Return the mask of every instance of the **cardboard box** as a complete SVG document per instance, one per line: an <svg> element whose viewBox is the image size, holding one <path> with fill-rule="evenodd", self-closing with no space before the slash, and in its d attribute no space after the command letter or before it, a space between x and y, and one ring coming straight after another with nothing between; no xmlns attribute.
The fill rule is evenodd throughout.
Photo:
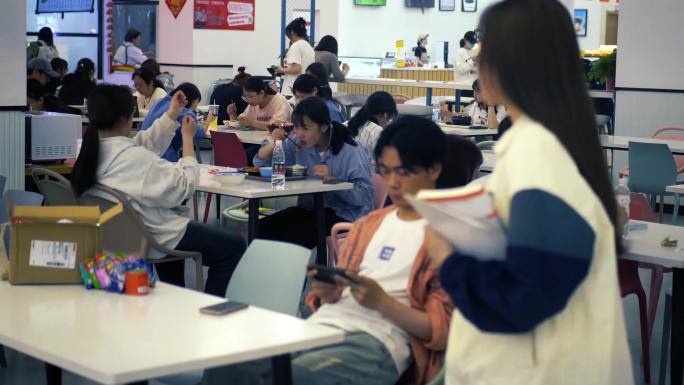
<svg viewBox="0 0 684 385"><path fill-rule="evenodd" d="M122 204L117 204L102 214L97 206L15 206L12 216L10 251L10 265L9 280L11 284L76 284L82 282L79 267L80 262L87 258L91 258L101 251L100 238L100 225L123 211Z"/></svg>

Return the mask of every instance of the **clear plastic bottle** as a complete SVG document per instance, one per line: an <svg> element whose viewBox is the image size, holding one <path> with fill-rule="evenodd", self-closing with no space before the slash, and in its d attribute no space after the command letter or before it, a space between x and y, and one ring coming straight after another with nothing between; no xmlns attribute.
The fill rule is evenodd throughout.
<svg viewBox="0 0 684 385"><path fill-rule="evenodd" d="M440 124L441 122L441 107L439 102L433 102L432 105L432 119L436 124Z"/></svg>
<svg viewBox="0 0 684 385"><path fill-rule="evenodd" d="M629 220L630 212L630 199L631 192L628 186L628 177L623 177L618 180L618 185L615 190L615 195L618 206L618 208L624 210L628 221ZM629 234L629 226L626 222L622 230L622 235L625 239Z"/></svg>
<svg viewBox="0 0 684 385"><path fill-rule="evenodd" d="M286 161L282 141L277 139L273 152L272 157L272 173L271 180L272 186L274 190L285 190L285 174L286 172L285 167Z"/></svg>

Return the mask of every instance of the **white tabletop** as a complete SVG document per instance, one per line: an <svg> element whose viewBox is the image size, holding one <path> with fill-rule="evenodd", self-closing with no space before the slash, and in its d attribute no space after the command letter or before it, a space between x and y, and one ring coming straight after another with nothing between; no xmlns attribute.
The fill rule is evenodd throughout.
<svg viewBox="0 0 684 385"><path fill-rule="evenodd" d="M279 355L343 342L343 332L336 329L311 324L294 317L253 307L225 316L200 315L198 308L222 302L220 298L165 284L158 284L148 296L137 297L84 289L81 285L55 286L12 286L5 282L0 282L0 343L34 357L100 383L119 384Z"/></svg>
<svg viewBox="0 0 684 385"><path fill-rule="evenodd" d="M495 129L470 129L469 126L455 125L450 125L442 123L439 125L446 134L455 134L466 137L485 136L489 136L496 135L499 131Z"/></svg>
<svg viewBox="0 0 684 385"><path fill-rule="evenodd" d="M629 150L629 142L653 143L660 144L667 144L673 154L684 154L684 141L674 140L668 140L648 138L638 137L617 136L607 135L600 135L600 140L601 146L608 149L621 150Z"/></svg>
<svg viewBox="0 0 684 385"><path fill-rule="evenodd" d="M132 120L133 123L142 123L145 119L145 117L133 117ZM86 116L82 116L82 122L87 124L88 122L89 124L89 118Z"/></svg>
<svg viewBox="0 0 684 385"><path fill-rule="evenodd" d="M684 184L680 184L682 185L675 185L667 186L666 191L668 192L680 194L684 194Z"/></svg>
<svg viewBox="0 0 684 385"><path fill-rule="evenodd" d="M630 223L645 223L648 228L641 230L630 230L627 237L626 244L626 251L621 258L643 262L657 264L667 267L684 268L684 227L656 223L631 220ZM679 242L677 247L665 247L661 246L661 241L668 236L673 240L675 239Z"/></svg>
<svg viewBox="0 0 684 385"><path fill-rule="evenodd" d="M246 179L241 184L230 186L225 185L218 187L201 184L196 187L197 191L207 192L222 195L237 197L247 199L280 197L298 195L348 190L353 189L353 184L348 182L336 184L324 184L321 179L313 177L305 180L291 181L286 181L285 190L276 190L272 189L271 183L267 181L262 181Z"/></svg>
<svg viewBox="0 0 684 385"><path fill-rule="evenodd" d="M238 138L242 143L251 144L261 144L265 139L269 137L269 132L265 130L240 130L228 127L224 125L218 125L216 131L228 133L232 133L236 134ZM206 135L207 139L211 137L211 129Z"/></svg>
<svg viewBox="0 0 684 385"><path fill-rule="evenodd" d="M440 81L416 80L404 79L374 78L355 77L351 78L346 78L344 83L353 84L362 84L373 85L392 86L411 87L420 88L448 89L457 90L472 90L472 83L468 82Z"/></svg>

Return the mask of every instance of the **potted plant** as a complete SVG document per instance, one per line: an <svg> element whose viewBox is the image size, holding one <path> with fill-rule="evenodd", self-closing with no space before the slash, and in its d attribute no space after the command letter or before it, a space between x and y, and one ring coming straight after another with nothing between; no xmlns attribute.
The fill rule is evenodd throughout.
<svg viewBox="0 0 684 385"><path fill-rule="evenodd" d="M617 50L614 50L611 54L600 58L591 64L591 68L588 73L588 79L591 81L596 81L602 84L605 84L606 90L611 91L615 90L616 60Z"/></svg>

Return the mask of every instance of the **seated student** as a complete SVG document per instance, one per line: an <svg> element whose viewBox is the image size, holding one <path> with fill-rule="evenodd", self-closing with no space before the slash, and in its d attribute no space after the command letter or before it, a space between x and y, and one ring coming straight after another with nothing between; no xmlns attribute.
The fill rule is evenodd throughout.
<svg viewBox="0 0 684 385"><path fill-rule="evenodd" d="M353 190L324 193L326 232L336 223L346 221L354 221L370 212L373 202L373 186L371 176L370 161L365 150L353 140L345 126L331 120L328 108L323 100L317 97L310 97L298 103L293 114L294 131L297 137L294 141L287 140L283 142L287 154L288 150L296 156L296 163L307 167L309 175L318 177L325 180L336 180L353 183ZM299 196L298 207L289 208L260 220L259 238L292 242L309 248L315 247L317 236L312 196ZM292 160L286 159L291 165Z"/></svg>
<svg viewBox="0 0 684 385"><path fill-rule="evenodd" d="M506 108L502 105L491 105L485 100L480 87L479 80L475 80L472 85L474 99L472 103L465 107L465 111L471 118L471 126L484 126L493 129L498 129L500 123L506 116ZM453 114L447 110L442 110L442 116L444 119L451 120Z"/></svg>
<svg viewBox="0 0 684 385"><path fill-rule="evenodd" d="M80 111L74 110L65 105L62 101L52 94L48 92L46 88L36 79L27 79L27 103L31 111L43 111L73 114L80 114Z"/></svg>
<svg viewBox="0 0 684 385"><path fill-rule="evenodd" d="M297 102L298 102L312 96L319 96L325 103L329 111L332 120L341 123L346 121L346 117L337 107L331 97L321 96L322 90L323 90L319 81L315 76L308 74L301 74L295 81L293 85L293 94Z"/></svg>
<svg viewBox="0 0 684 385"><path fill-rule="evenodd" d="M396 104L392 96L386 92L382 91L377 91L370 95L361 109L347 122L347 126L355 140L365 148L371 158L377 141L384 127L388 125L397 114L397 109Z"/></svg>
<svg viewBox="0 0 684 385"><path fill-rule="evenodd" d="M332 91L330 87L328 79L329 75L323 64L316 62L309 65L306 69L306 74L312 75L319 81L321 89L319 96L325 99L332 99Z"/></svg>
<svg viewBox="0 0 684 385"><path fill-rule="evenodd" d="M482 153L475 143L468 139L459 135L450 134L445 136L446 148L446 154L444 164L450 166L443 168L439 178L436 183L436 188L450 188L462 186L479 177L479 169L483 161ZM450 167L452 165L458 165L458 167Z"/></svg>
<svg viewBox="0 0 684 385"><path fill-rule="evenodd" d="M229 120L228 106L232 104L236 104L236 115L242 114L247 107L247 103L243 98L243 90L246 80L250 78L251 74L245 72L245 67L238 67L238 73L229 84L222 84L215 87L210 98L213 104L218 104L218 121L221 125L224 120Z"/></svg>
<svg viewBox="0 0 684 385"><path fill-rule="evenodd" d="M56 96L61 88L61 87L64 76L68 73L68 62L61 58L53 58L50 63L52 68L59 76L59 78L51 78L46 87L47 92Z"/></svg>
<svg viewBox="0 0 684 385"><path fill-rule="evenodd" d="M147 59L140 64L140 68L146 68L150 69L155 73L156 79L162 83L165 91L169 94L175 87L172 74L168 72L161 72L159 64L156 60L152 59Z"/></svg>
<svg viewBox="0 0 684 385"><path fill-rule="evenodd" d="M259 129L266 130L273 121L289 121L292 110L291 106L285 97L278 93L277 86L274 81L269 81L268 83L257 77L252 77L247 79L244 85L244 99L248 104L244 112L238 115L237 104L233 103L228 106L228 113L231 120L238 120L241 125Z"/></svg>
<svg viewBox="0 0 684 385"><path fill-rule="evenodd" d="M280 140L284 140L289 136L292 140L296 137L293 132L287 133L283 128L276 128L271 133L271 137L266 139L262 142L261 146L253 158L253 165L259 167L270 166L272 153L275 146L275 141ZM296 101L299 102L309 97L318 96L321 89L318 81L314 76L307 74L301 74L295 81L292 90ZM328 99L322 98L325 102L330 114L332 120L340 123L344 121L344 117L336 107L332 100ZM286 159L294 159L293 152L287 153L287 149L294 150L290 147L286 147Z"/></svg>
<svg viewBox="0 0 684 385"><path fill-rule="evenodd" d="M33 58L27 62L27 79L34 79L40 82L41 85L45 86L49 83L51 79L59 79L59 74L52 69L51 64L47 60L39 58Z"/></svg>
<svg viewBox="0 0 684 385"><path fill-rule="evenodd" d="M185 107L176 119L181 123L186 115L190 116L197 123L197 118L195 112L201 100L201 95L197 87L191 83L182 83L168 95L157 101L145 118L142 125L142 130L146 130L150 128L156 120L163 116L168 109L174 95L178 92L183 92L187 99ZM180 128L171 142L169 147L163 154L163 158L171 162L175 162L179 160L179 151L183 146ZM202 125L197 124L196 129L195 139L203 139L210 123L214 116L210 113Z"/></svg>
<svg viewBox="0 0 684 385"><path fill-rule="evenodd" d="M168 147L175 135L178 125L177 120L181 115L187 102L183 92L176 92L167 109L146 131L140 131L133 138L129 138L132 125L133 99L128 87L111 85L98 85L88 98L88 114L90 123L84 137L81 151L75 164L72 176L72 185L78 197L88 192L107 199L107 195L92 189L95 184L102 184L120 191L127 196L150 232L161 245L172 249L201 252L204 266L210 266L204 292L224 298L229 279L246 247L243 240L218 228L189 220L183 213L187 209L181 204L192 196L199 178L197 162L194 155L193 138L196 131L194 119L186 113L182 122L183 157L177 165L167 162L159 157ZM180 286L184 285L184 261L161 263L155 266L161 281ZM148 258L162 258L161 253L151 250Z"/></svg>
<svg viewBox="0 0 684 385"><path fill-rule="evenodd" d="M135 70L132 76L134 87L137 91L132 95L136 97L139 115L141 117L145 117L157 101L165 97L167 94L161 82L157 80L154 72L148 68L141 68Z"/></svg>
<svg viewBox="0 0 684 385"><path fill-rule="evenodd" d="M95 64L90 58L82 58L77 64L77 68L74 73L68 74L64 77L59 94L59 98L67 105L82 105L84 101L97 84L95 80Z"/></svg>
<svg viewBox="0 0 684 385"><path fill-rule="evenodd" d="M404 199L404 194L415 194L422 189L432 189L445 167L445 135L433 122L415 117L404 117L393 123L383 131L375 151L379 171L396 205L377 210L354 223L339 257L338 267L348 269L348 275L354 282L339 277L337 285L315 280L316 270L307 273L313 284L306 302L316 311L306 322L326 325L341 329L347 334L342 344L296 353L292 360L293 383L297 385L312 384L362 384L393 385L404 372L415 384L424 384L439 371L447 341L452 308L446 294L436 282L438 271L429 265L424 237L426 221ZM205 383L209 385L226 383L229 378L231 384L269 384L270 360L262 360L205 371ZM460 164L450 164L462 174L468 173ZM455 183L465 184L469 180L461 180Z"/></svg>

